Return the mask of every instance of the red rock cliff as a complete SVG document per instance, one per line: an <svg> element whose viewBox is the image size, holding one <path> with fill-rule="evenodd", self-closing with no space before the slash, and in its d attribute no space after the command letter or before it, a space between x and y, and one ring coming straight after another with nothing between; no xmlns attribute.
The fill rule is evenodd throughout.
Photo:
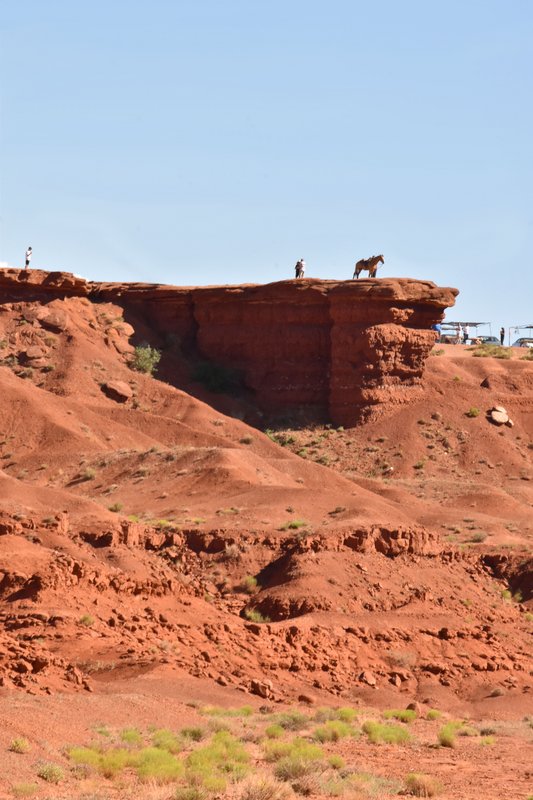
<svg viewBox="0 0 533 800"><path fill-rule="evenodd" d="M426 359L435 341L431 325L441 320L445 309L455 303L456 289L438 287L431 282L406 279L370 279L355 281L290 280L271 284L190 288L148 284L89 283L65 273L47 273L35 271L5 270L0 271L0 294L5 300L79 295L111 300L131 310L159 334L175 333L183 343L205 358L243 371L246 384L255 394L258 407L268 412L304 408L329 417L334 424L350 426L378 411L384 404L405 402L417 395Z"/></svg>

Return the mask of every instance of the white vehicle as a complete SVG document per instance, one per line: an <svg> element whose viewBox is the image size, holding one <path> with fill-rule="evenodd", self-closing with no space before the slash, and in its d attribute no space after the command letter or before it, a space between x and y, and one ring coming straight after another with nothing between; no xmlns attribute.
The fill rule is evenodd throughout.
<svg viewBox="0 0 533 800"><path fill-rule="evenodd" d="M515 347L520 347L533 348L533 338L527 337L520 337L510 346Z"/></svg>

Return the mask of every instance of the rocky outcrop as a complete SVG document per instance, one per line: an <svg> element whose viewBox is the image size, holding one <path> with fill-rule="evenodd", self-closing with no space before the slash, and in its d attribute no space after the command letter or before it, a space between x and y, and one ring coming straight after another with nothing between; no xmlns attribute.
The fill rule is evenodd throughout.
<svg viewBox="0 0 533 800"><path fill-rule="evenodd" d="M288 280L272 284L189 288L147 284L88 283L69 274L16 270L0 270L0 293L6 300L19 299L26 293L32 297L81 295L94 300L110 300L130 311L158 335L178 339L183 351L241 373L246 387L254 393L257 407L270 414L302 409L340 425L353 425L391 403L402 403L417 396L426 359L435 341L431 325L440 321L446 308L454 303L458 290L438 287L431 282L406 279L371 279L355 281Z"/></svg>

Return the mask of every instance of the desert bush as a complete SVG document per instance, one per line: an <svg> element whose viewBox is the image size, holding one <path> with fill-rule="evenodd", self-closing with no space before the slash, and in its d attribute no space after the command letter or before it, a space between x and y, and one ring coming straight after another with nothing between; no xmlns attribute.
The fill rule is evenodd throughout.
<svg viewBox="0 0 533 800"><path fill-rule="evenodd" d="M177 780L183 776L185 771L183 763L166 750L163 750L156 747L147 747L137 752L134 764L138 777L142 780L149 780L158 783L165 783Z"/></svg>
<svg viewBox="0 0 533 800"><path fill-rule="evenodd" d="M87 467L86 469L79 473L79 480L82 481L88 481L94 479L96 475L97 474L95 469L93 468Z"/></svg>
<svg viewBox="0 0 533 800"><path fill-rule="evenodd" d="M321 747L302 738L297 737L290 741L265 741L263 744L265 755L265 759L269 762L276 762L285 758L293 759L294 758L306 761L316 761L322 758L323 752Z"/></svg>
<svg viewBox="0 0 533 800"><path fill-rule="evenodd" d="M471 407L466 413L466 417L474 418L479 416L480 412L479 408L475 407Z"/></svg>
<svg viewBox="0 0 533 800"><path fill-rule="evenodd" d="M95 619L89 614L85 614L79 619L79 623L84 626L89 627L93 625L95 621Z"/></svg>
<svg viewBox="0 0 533 800"><path fill-rule="evenodd" d="M432 777L421 773L410 773L406 779L406 786L408 793L418 797L426 798L433 797L440 793L442 791L442 787L439 781Z"/></svg>
<svg viewBox="0 0 533 800"><path fill-rule="evenodd" d="M249 621L260 624L268 623L272 620L267 616L263 616L261 612L255 609L246 609L244 613L245 618Z"/></svg>
<svg viewBox="0 0 533 800"><path fill-rule="evenodd" d="M108 510L112 512L117 513L121 511L123 507L123 504L119 502L115 502L115 503L109 506L108 505Z"/></svg>
<svg viewBox="0 0 533 800"><path fill-rule="evenodd" d="M385 743L398 744L406 742L410 740L410 734L406 729L400 726L392 724L385 724L374 721L367 721L363 724L362 729L367 736L370 742L375 743Z"/></svg>
<svg viewBox="0 0 533 800"><path fill-rule="evenodd" d="M37 775L48 783L58 784L64 779L64 772L60 765L50 763L44 763L38 768Z"/></svg>
<svg viewBox="0 0 533 800"><path fill-rule="evenodd" d="M192 741L197 742L201 741L205 737L205 732L203 728L199 727L185 727L179 732L183 737Z"/></svg>
<svg viewBox="0 0 533 800"><path fill-rule="evenodd" d="M9 746L9 750L16 753L23 754L29 752L30 748L30 743L25 737L19 737L12 740Z"/></svg>
<svg viewBox="0 0 533 800"><path fill-rule="evenodd" d="M120 733L120 739L124 742L130 745L141 745L143 740L142 736L139 730L135 728L129 728L123 729Z"/></svg>
<svg viewBox="0 0 533 800"><path fill-rule="evenodd" d="M313 734L313 738L322 743L327 742L334 742L349 735L353 731L348 724L339 720L330 720L320 727L315 729Z"/></svg>
<svg viewBox="0 0 533 800"><path fill-rule="evenodd" d="M438 742L443 747L454 748L456 745L456 737L458 729L461 725L461 723L451 722L443 726L438 733Z"/></svg>
<svg viewBox="0 0 533 800"><path fill-rule="evenodd" d="M238 800L287 800L292 794L288 786L274 779L269 775L254 775L244 779L241 785Z"/></svg>
<svg viewBox="0 0 533 800"><path fill-rule="evenodd" d="M156 370L158 364L161 358L161 352L147 344L143 344L136 347L130 365L135 370L147 374L153 374Z"/></svg>
<svg viewBox="0 0 533 800"><path fill-rule="evenodd" d="M338 754L333 754L328 757L328 763L331 768L337 770L342 770L345 766L345 762L343 757Z"/></svg>
<svg viewBox="0 0 533 800"><path fill-rule="evenodd" d="M439 719L442 715L442 712L439 711L435 709L430 709L427 713L426 718L427 720L432 721Z"/></svg>
<svg viewBox="0 0 533 800"><path fill-rule="evenodd" d="M202 708L201 713L208 716L221 717L248 717L253 715L254 711L252 706L247 705L237 708L231 708L227 709L213 706L209 706Z"/></svg>
<svg viewBox="0 0 533 800"><path fill-rule="evenodd" d="M282 737L284 733L284 730L282 726L276 723L275 723L265 728L265 734L267 738L272 739L277 739Z"/></svg>
<svg viewBox="0 0 533 800"><path fill-rule="evenodd" d="M511 359L511 353L510 349L499 345L480 345L475 348L472 354L475 357L492 357L500 359Z"/></svg>
<svg viewBox="0 0 533 800"><path fill-rule="evenodd" d="M303 520L291 520L281 526L280 530L290 530L302 528L307 526L309 524Z"/></svg>
<svg viewBox="0 0 533 800"><path fill-rule="evenodd" d="M285 730L296 731L301 730L309 724L309 718L299 710L283 712L277 715L276 720L281 727Z"/></svg>
<svg viewBox="0 0 533 800"><path fill-rule="evenodd" d="M39 788L37 784L29 782L20 782L22 783L15 784L11 787L11 791L14 797L29 797L35 793Z"/></svg>
<svg viewBox="0 0 533 800"><path fill-rule="evenodd" d="M253 594L257 590L258 586L257 579L253 576L246 576L241 583L241 588L249 594Z"/></svg>
<svg viewBox="0 0 533 800"><path fill-rule="evenodd" d="M220 731L214 735L210 743L191 752L186 761L186 775L190 783L204 786L207 790L224 791L227 778L234 782L243 778L248 770L249 756L242 743L227 731Z"/></svg>
<svg viewBox="0 0 533 800"><path fill-rule="evenodd" d="M307 759L298 754L294 754L283 758L279 760L274 769L274 776L280 780L290 782L300 779L315 773L323 771L325 765L319 760Z"/></svg>
<svg viewBox="0 0 533 800"><path fill-rule="evenodd" d="M152 742L153 746L169 752L170 753L175 754L179 752L183 749L183 741L173 732L167 729L157 729L152 734Z"/></svg>
<svg viewBox="0 0 533 800"><path fill-rule="evenodd" d="M405 723L409 723L413 721L417 716L416 711L409 709L391 709L383 712L383 717L386 719L396 719L400 721Z"/></svg>

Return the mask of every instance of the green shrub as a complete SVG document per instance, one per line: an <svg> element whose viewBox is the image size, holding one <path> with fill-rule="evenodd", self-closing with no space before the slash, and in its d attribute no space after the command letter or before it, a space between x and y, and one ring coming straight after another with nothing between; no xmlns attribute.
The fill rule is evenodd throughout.
<svg viewBox="0 0 533 800"><path fill-rule="evenodd" d="M450 722L443 726L438 733L438 742L443 747L454 748L456 745L456 737L458 729L462 723Z"/></svg>
<svg viewBox="0 0 533 800"><path fill-rule="evenodd" d="M328 757L328 763L330 767L336 770L343 769L345 765L345 762L341 755L336 754L332 754L332 755Z"/></svg>
<svg viewBox="0 0 533 800"><path fill-rule="evenodd" d="M409 709L391 709L383 712L383 717L386 719L396 719L400 721L405 723L409 723L413 721L417 716L416 711Z"/></svg>
<svg viewBox="0 0 533 800"><path fill-rule="evenodd" d="M291 520L281 526L280 530L290 530L302 528L307 526L309 524L303 520Z"/></svg>
<svg viewBox="0 0 533 800"><path fill-rule="evenodd" d="M297 710L284 712L277 715L276 719L278 723L284 730L297 731L302 729L309 724L309 718L304 714Z"/></svg>
<svg viewBox="0 0 533 800"><path fill-rule="evenodd" d="M17 784L13 784L11 790L14 797L28 797L34 794L39 788L37 784L29 782L22 782Z"/></svg>
<svg viewBox="0 0 533 800"><path fill-rule="evenodd" d="M141 745L143 740L140 731L134 728L129 728L121 731L120 736L121 740L126 743L132 745Z"/></svg>
<svg viewBox="0 0 533 800"><path fill-rule="evenodd" d="M86 747L76 747L70 749L68 753L70 759L76 764L88 766L107 778L113 778L126 768L134 765L134 762L137 755L135 751L121 747L110 748L104 751Z"/></svg>
<svg viewBox="0 0 533 800"><path fill-rule="evenodd" d="M408 793L418 797L428 798L433 797L440 793L442 790L442 786L439 781L432 777L421 773L410 773L406 779L406 786Z"/></svg>
<svg viewBox="0 0 533 800"><path fill-rule="evenodd" d="M30 743L25 737L19 737L12 740L8 749L12 752L23 754L29 752L30 748Z"/></svg>
<svg viewBox="0 0 533 800"><path fill-rule="evenodd" d="M201 741L204 737L205 733L203 728L199 727L184 727L180 732L182 736L192 741L197 742Z"/></svg>
<svg viewBox="0 0 533 800"><path fill-rule="evenodd" d="M258 584L257 579L253 576L246 576L243 580L241 584L242 587L247 593L252 594L257 590Z"/></svg>
<svg viewBox="0 0 533 800"><path fill-rule="evenodd" d="M330 720L323 725L323 726L316 729L313 734L313 738L322 743L327 742L332 742L337 741L349 735L352 730L348 724L338 720Z"/></svg>
<svg viewBox="0 0 533 800"><path fill-rule="evenodd" d="M183 776L185 771L183 763L166 750L163 750L156 747L145 747L136 754L135 763L135 767L138 777L143 780L151 780L157 783L165 783L177 780Z"/></svg>
<svg viewBox="0 0 533 800"><path fill-rule="evenodd" d="M153 746L173 754L180 752L183 748L183 741L174 733L167 729L158 729L153 732L152 737L152 742Z"/></svg>
<svg viewBox="0 0 533 800"><path fill-rule="evenodd" d="M410 734L404 727L392 724L385 724L373 721L367 721L363 724L362 729L367 736L370 742L375 743L385 743L398 744L406 742L410 740Z"/></svg>
<svg viewBox="0 0 533 800"><path fill-rule="evenodd" d="M310 742L302 738L297 737L290 741L267 741L263 742L263 746L265 753L265 759L269 762L276 762L283 758L291 758L295 757L309 761L315 761L322 758L323 752L319 746Z"/></svg>
<svg viewBox="0 0 533 800"><path fill-rule="evenodd" d="M479 408L475 407L471 407L466 413L466 416L472 418L479 416L480 412Z"/></svg>
<svg viewBox="0 0 533 800"><path fill-rule="evenodd" d="M147 344L143 344L135 347L133 358L129 365L135 370L147 374L153 374L156 370L158 364L161 358L161 354L159 350L153 348Z"/></svg>
<svg viewBox="0 0 533 800"><path fill-rule="evenodd" d="M84 626L89 627L93 625L95 621L95 619L89 614L85 614L79 619L79 623Z"/></svg>
<svg viewBox="0 0 533 800"><path fill-rule="evenodd" d="M439 711L435 709L430 709L427 713L426 718L427 720L432 721L439 719L442 715L442 712Z"/></svg>
<svg viewBox="0 0 533 800"><path fill-rule="evenodd" d="M248 717L253 715L254 711L253 707L248 705L237 708L232 708L228 709L210 706L204 707L200 712L209 716L232 717Z"/></svg>
<svg viewBox="0 0 533 800"><path fill-rule="evenodd" d="M269 739L277 739L282 737L284 733L284 730L282 726L276 723L266 727L265 734Z"/></svg>
<svg viewBox="0 0 533 800"><path fill-rule="evenodd" d="M57 784L63 780L64 776L63 769L58 765L51 763L44 763L39 768L37 772L38 776L47 782Z"/></svg>
<svg viewBox="0 0 533 800"><path fill-rule="evenodd" d="M242 743L227 731L220 731L214 735L210 743L193 751L186 759L186 772L188 781L196 785L202 785L207 791L224 791L227 780L238 781L244 777L248 769L249 756Z"/></svg>
<svg viewBox="0 0 533 800"><path fill-rule="evenodd" d="M272 622L268 616L263 616L258 610L254 609L246 609L244 613L246 619L252 622L258 623L259 624Z"/></svg>
<svg viewBox="0 0 533 800"><path fill-rule="evenodd" d="M492 357L500 359L511 359L511 352L509 348L506 348L499 345L480 345L473 351L472 355L475 357Z"/></svg>

